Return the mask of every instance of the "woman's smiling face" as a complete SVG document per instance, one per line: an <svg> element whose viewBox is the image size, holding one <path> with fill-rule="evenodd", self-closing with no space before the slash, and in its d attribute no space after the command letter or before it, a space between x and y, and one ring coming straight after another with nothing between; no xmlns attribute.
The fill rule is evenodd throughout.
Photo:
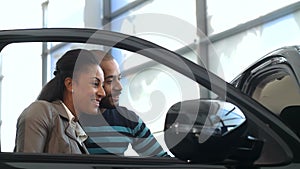
<svg viewBox="0 0 300 169"><path fill-rule="evenodd" d="M101 99L105 96L105 92L103 88L104 76L103 72L99 65L90 65L85 67L85 69L81 69L82 71L77 73L74 77L72 85L73 101L74 107L76 111L76 112L80 113L97 114L98 112L99 106Z"/></svg>

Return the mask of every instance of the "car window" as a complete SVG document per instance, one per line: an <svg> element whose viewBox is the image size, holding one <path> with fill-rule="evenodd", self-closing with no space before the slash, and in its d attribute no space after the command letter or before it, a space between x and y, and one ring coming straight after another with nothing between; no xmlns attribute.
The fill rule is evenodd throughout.
<svg viewBox="0 0 300 169"><path fill-rule="evenodd" d="M167 62L168 67L158 61L164 62L163 58L157 61L138 53L125 50L98 45L91 45L75 43L57 43L49 50L43 51L41 47L44 43L17 43L6 46L1 53L3 67L2 71L3 77L1 83L1 152L14 152L17 119L23 110L35 100L43 86L42 79L43 70L41 65L47 66L46 73L48 81L53 78L54 67L57 60L67 51L71 49L82 48L89 50L99 49L110 52L115 58L119 66L121 73L120 79L123 87L119 100L122 110L130 110L136 114L132 120L136 123L147 126L159 144L171 157L177 157L189 163L191 158L197 162L203 163L221 161L225 159L246 160L254 163L266 165L271 164L281 164L290 160L290 152L284 141L270 128L262 121L251 114L257 113L252 109L248 109L236 102L226 100L226 83L216 78L209 79L211 84L210 89L208 89L197 82L202 72L193 71L187 64L179 59L175 59L176 63ZM125 148L124 156L138 156L137 151L142 149L146 152L150 151L150 147L143 147L147 142L142 141L138 144ZM102 137L98 137L93 126L83 127L87 134L95 134L94 140L101 142ZM123 144L124 134L114 139L107 139L109 145L114 140L113 146ZM92 147L91 155L101 159L101 155L92 153L99 147ZM173 134L182 139L175 141L176 145L172 143ZM210 90L215 87L223 91L216 94ZM226 141L217 139L226 136L232 136ZM166 143L166 130L170 131L168 141ZM47 55L46 65L41 57ZM125 132L124 128L117 128L120 133ZM131 126L134 132L139 128ZM177 67L178 72L169 67ZM237 153L246 154L243 158ZM93 121L87 121L87 125L93 123ZM143 131L134 133L143 135ZM195 153L199 153L194 156L187 156ZM104 126L111 131L111 127ZM216 135L216 140L211 137ZM131 136L130 141L135 140ZM49 42L49 46L54 45ZM184 114L179 116L179 112ZM201 144L206 142L210 144ZM244 150L248 152L239 152ZM208 159L213 161L204 161Z"/></svg>
<svg viewBox="0 0 300 169"><path fill-rule="evenodd" d="M26 43L15 43L7 45L1 52L1 76L2 76L0 84L1 101L0 105L1 109L0 113L1 117L1 152L12 152L14 148L15 137L17 120L22 111L33 102L35 101L43 86L43 74L45 74L45 79L48 81L54 77L53 72L55 69L55 63L62 54L68 50L75 48L83 48L88 49L94 46L91 45L72 43L60 43L56 42L54 43L50 42L46 45L50 46L53 44L59 44L57 49L52 51L42 50L43 42L30 42ZM42 66L43 64L46 68L44 73ZM16 99L19 97L23 99Z"/></svg>
<svg viewBox="0 0 300 169"><path fill-rule="evenodd" d="M286 107L292 105L300 105L300 100L299 87L296 82L295 79L288 74L284 75L280 75L276 76L274 75L266 78L258 83L252 95L253 98L265 106L277 115L280 115L281 111Z"/></svg>
<svg viewBox="0 0 300 169"><path fill-rule="evenodd" d="M199 84L179 73L157 62L138 54L123 50L114 49L112 55L116 54L116 59L120 67L121 73L121 82L123 86L123 90L120 96L120 106L123 106L133 111L142 119L161 145L168 151L165 145L163 135L164 126L166 114L169 108L176 103L185 100L200 99L200 88ZM1 53L3 63L2 73L4 77L1 82L1 93L2 97L1 108L1 119L2 123L1 128L1 151L6 152L12 152L14 148L15 137L16 125L18 117L24 109L37 99L39 93L43 86L42 81L42 43L34 42L36 43L21 43L11 44L5 47ZM60 47L52 51L47 51L47 82L54 77L53 73L55 69L55 63L66 51L71 49L82 48L90 50L99 49L103 49L103 46L81 44L75 43L48 43ZM138 154L129 147L125 154L129 156L134 156ZM18 103L15 102L12 96L16 96L21 94L22 101Z"/></svg>

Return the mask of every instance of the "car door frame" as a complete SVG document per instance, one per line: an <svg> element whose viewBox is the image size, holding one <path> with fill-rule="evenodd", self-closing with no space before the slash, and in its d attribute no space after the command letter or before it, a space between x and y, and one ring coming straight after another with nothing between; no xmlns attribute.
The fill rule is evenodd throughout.
<svg viewBox="0 0 300 169"><path fill-rule="evenodd" d="M300 50L299 46L286 46L288 47L283 47L276 50L264 56L259 60L253 64L234 79L231 82L231 84L241 91L249 96L251 96L256 87L256 84L260 82L262 79L266 79L266 77L274 74L284 72L292 77L300 87L300 56L299 52ZM299 162L300 152L294 151L295 161ZM292 141L287 141L291 144L296 144ZM277 119L279 117L272 113ZM294 147L294 150L299 150L298 148Z"/></svg>
<svg viewBox="0 0 300 169"><path fill-rule="evenodd" d="M119 33L101 30L91 29L69 28L43 28L39 29L28 29L14 30L0 31L0 48L1 50L7 45L11 43L26 42L51 42L70 42L85 43L85 42L115 47L144 55L169 67L179 72L217 94L223 99L239 106L242 110L244 110L248 118L256 118L264 124L268 124L268 130L272 131L279 136L278 139L283 138L288 141L286 145L284 140L280 140L283 147L282 147L287 153L286 163L291 162L296 156L299 161L300 154L298 155L291 151L295 148L300 148L299 140L288 127L277 118L274 117L266 108L262 106L233 86L214 74L202 67L186 59L178 54L153 43L144 40L139 38ZM25 157L25 155L0 153L0 161L5 162L36 162L33 155ZM58 156L46 156L46 159L53 158L56 160L61 160L60 162L80 163L80 158L84 158L88 161L82 162L83 164L88 162L99 164L88 157L84 156L79 157L72 155L75 158L71 160L65 155L60 157ZM122 164L132 166L135 160L131 161L133 163L119 159L122 162L116 164ZM161 162L149 160L149 163L145 166L159 164ZM160 164L169 164L170 160L164 163L164 159ZM177 165L185 165L178 161ZM106 164L111 164L110 162L102 161ZM193 165L188 164L187 167L192 167ZM181 65L186 65L186 67L181 67ZM249 113L251 112L256 112L256 114ZM194 166L199 167L199 165Z"/></svg>

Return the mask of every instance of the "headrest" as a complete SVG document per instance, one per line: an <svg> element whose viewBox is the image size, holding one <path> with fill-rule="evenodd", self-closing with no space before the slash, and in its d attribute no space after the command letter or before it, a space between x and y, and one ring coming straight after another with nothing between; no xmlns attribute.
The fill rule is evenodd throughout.
<svg viewBox="0 0 300 169"><path fill-rule="evenodd" d="M300 125L299 121L300 117L300 105L291 105L293 106L288 106L283 109L280 114L280 117L284 123L288 126L300 137Z"/></svg>

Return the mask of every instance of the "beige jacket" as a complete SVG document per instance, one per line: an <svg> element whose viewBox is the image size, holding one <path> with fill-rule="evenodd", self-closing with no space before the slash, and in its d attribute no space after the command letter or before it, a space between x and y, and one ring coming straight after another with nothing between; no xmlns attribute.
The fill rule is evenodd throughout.
<svg viewBox="0 0 300 169"><path fill-rule="evenodd" d="M15 144L15 152L25 152L46 153L59 154L63 153L76 154L88 154L88 152L84 145L82 145L77 141L74 129L70 126L67 113L60 101L49 102L39 100L41 101L36 101L26 108L19 117L17 123L17 130Z"/></svg>

